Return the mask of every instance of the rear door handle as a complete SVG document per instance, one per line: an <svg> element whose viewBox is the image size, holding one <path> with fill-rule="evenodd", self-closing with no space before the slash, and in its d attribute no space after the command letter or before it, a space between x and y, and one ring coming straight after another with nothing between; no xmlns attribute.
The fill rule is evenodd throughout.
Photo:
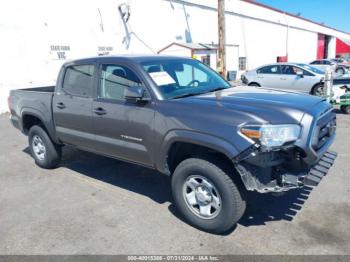
<svg viewBox="0 0 350 262"><path fill-rule="evenodd" d="M60 102L56 104L56 107L60 109L62 109L66 108L65 104L61 102Z"/></svg>
<svg viewBox="0 0 350 262"><path fill-rule="evenodd" d="M280 78L282 80L286 80L286 78L282 78L284 77Z"/></svg>
<svg viewBox="0 0 350 262"><path fill-rule="evenodd" d="M108 112L107 111L100 107L99 107L97 108L96 108L93 110L95 114L100 115L104 115Z"/></svg>

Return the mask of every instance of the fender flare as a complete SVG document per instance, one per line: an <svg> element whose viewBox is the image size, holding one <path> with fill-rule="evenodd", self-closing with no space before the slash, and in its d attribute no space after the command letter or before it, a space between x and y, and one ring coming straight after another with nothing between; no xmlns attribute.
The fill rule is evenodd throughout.
<svg viewBox="0 0 350 262"><path fill-rule="evenodd" d="M27 116L33 116L39 119L42 123L47 131L49 136L55 143L59 143L56 137L54 128L52 127L54 126L50 126L47 120L45 120L45 118L44 114L40 111L34 108L28 107L23 107L20 112L21 118L20 124L21 126L22 132L24 132L24 128L23 121L26 115Z"/></svg>
<svg viewBox="0 0 350 262"><path fill-rule="evenodd" d="M169 171L167 167L167 156L170 149L172 145L176 142L181 142L193 144L206 147L212 149L226 155L230 160L239 154L238 149L234 145L228 141L221 138L204 133L194 131L180 130L172 130L166 134L161 145L156 163L156 168L161 172L170 175Z"/></svg>

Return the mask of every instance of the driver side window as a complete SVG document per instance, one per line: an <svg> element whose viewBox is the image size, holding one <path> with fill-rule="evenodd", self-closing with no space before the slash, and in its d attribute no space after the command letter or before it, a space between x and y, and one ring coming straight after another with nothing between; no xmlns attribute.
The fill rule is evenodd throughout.
<svg viewBox="0 0 350 262"><path fill-rule="evenodd" d="M192 86L194 78L200 82L208 82L207 75L206 73L205 73L201 70L188 64L184 64L183 66L183 70L181 71L175 71L176 77L178 81L179 86L186 86L192 82Z"/></svg>
<svg viewBox="0 0 350 262"><path fill-rule="evenodd" d="M141 86L141 82L132 70L126 67L118 65L107 65L102 66L100 81L100 86L98 96L100 98L104 98L122 101L124 101L124 90L129 87L136 86Z"/></svg>

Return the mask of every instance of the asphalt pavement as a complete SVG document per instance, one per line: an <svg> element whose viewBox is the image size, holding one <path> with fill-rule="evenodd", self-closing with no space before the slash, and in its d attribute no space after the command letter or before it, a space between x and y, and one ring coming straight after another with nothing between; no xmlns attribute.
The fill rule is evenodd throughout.
<svg viewBox="0 0 350 262"><path fill-rule="evenodd" d="M214 235L200 231L188 225L182 220L171 201L169 178L151 170L115 160L70 148L65 149L62 164L56 170L45 170L37 167L29 154L26 137L12 127L6 114L0 116L0 254L191 254L350 254L350 131L350 116L339 114L337 136L336 141L332 149L338 152L338 158L328 174L317 187L298 189L279 197L252 193L248 198L249 203L246 213L234 230L225 235Z"/></svg>

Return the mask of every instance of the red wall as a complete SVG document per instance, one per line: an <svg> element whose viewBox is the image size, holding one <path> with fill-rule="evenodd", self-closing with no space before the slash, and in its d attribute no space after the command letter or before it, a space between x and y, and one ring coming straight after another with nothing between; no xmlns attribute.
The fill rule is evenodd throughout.
<svg viewBox="0 0 350 262"><path fill-rule="evenodd" d="M324 58L325 52L325 35L321 34L318 34L318 42L317 55L317 59L324 59L325 57Z"/></svg>
<svg viewBox="0 0 350 262"><path fill-rule="evenodd" d="M337 38L336 41L336 53L337 55L350 53L350 45L349 45L346 43Z"/></svg>

